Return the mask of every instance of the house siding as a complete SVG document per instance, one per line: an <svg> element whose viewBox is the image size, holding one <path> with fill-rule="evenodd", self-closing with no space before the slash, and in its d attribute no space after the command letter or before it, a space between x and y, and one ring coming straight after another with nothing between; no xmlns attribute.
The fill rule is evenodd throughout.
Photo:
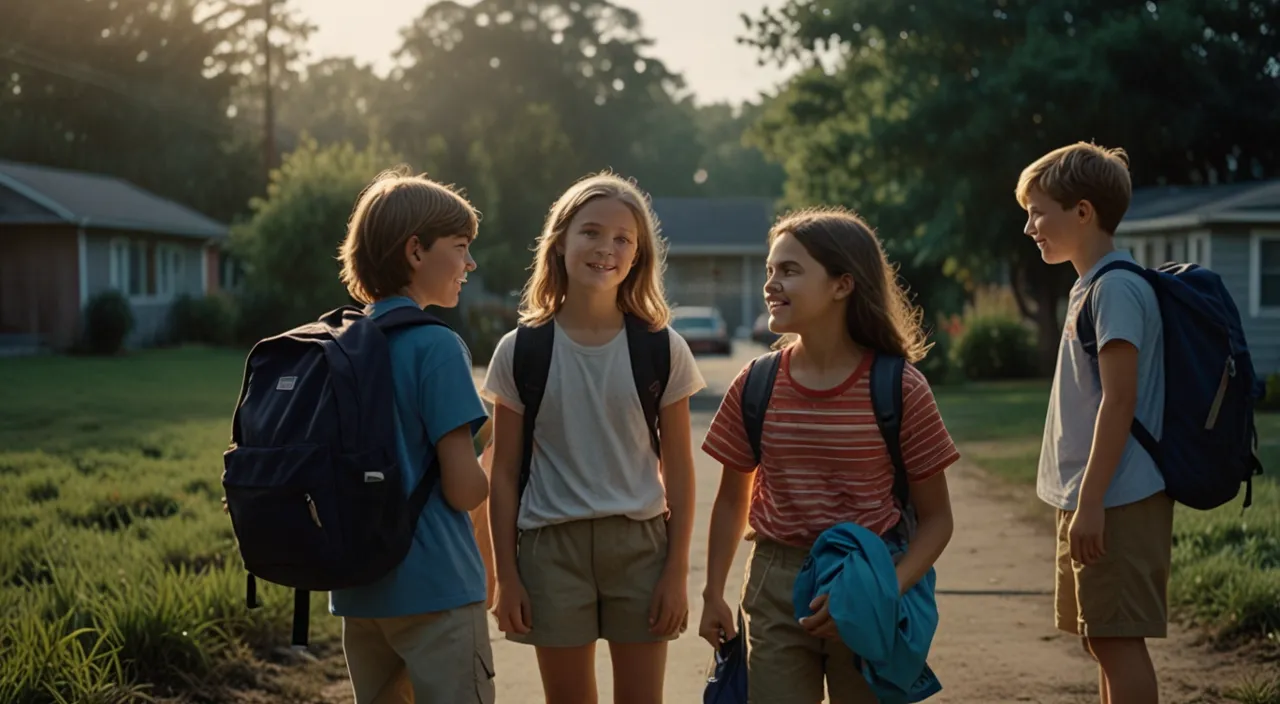
<svg viewBox="0 0 1280 704"><path fill-rule="evenodd" d="M126 345L133 348L165 343L169 337L169 312L173 302L182 295L200 297L204 294L205 269L204 240L113 231L95 231L86 236L87 279L90 297L112 289L112 241L122 240L140 244L146 250L146 274L142 277L143 293L129 296L135 320L134 329L126 340ZM157 245L175 248L180 254L181 270L173 281L172 292L158 293L157 268L158 264Z"/></svg>
<svg viewBox="0 0 1280 704"><path fill-rule="evenodd" d="M1213 235L1213 268L1222 278L1239 311L1256 372L1262 376L1280 372L1280 317L1255 317L1250 314L1251 258L1250 234L1246 231L1229 232L1215 231Z"/></svg>
<svg viewBox="0 0 1280 704"><path fill-rule="evenodd" d="M64 226L15 226L0 228L0 332L35 336L44 344L57 348L71 347L78 335L80 287L78 243L76 229Z"/></svg>

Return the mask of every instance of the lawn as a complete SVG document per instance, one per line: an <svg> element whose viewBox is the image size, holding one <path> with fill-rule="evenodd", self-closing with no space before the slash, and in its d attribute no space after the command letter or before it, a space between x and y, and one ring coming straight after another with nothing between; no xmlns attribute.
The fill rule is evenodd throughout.
<svg viewBox="0 0 1280 704"><path fill-rule="evenodd" d="M204 689L252 669L243 664L288 644L292 597L286 590L259 583L264 607L249 612L244 603L244 578L229 520L221 511L221 453L227 446L231 416L242 373L244 353L180 348L113 359L34 358L0 360L0 504L0 621L0 701L21 703L43 701L128 702L137 691L156 696L175 691ZM338 620L328 616L324 597L314 595L312 639L331 642L338 631Z"/></svg>
<svg viewBox="0 0 1280 704"><path fill-rule="evenodd" d="M1243 494L1235 501L1207 513L1178 505L1175 516L1174 559L1170 598L1179 618L1204 626L1224 641L1256 637L1280 641L1280 424L1280 413L1258 415L1260 454L1266 473L1254 482L1253 506L1241 513ZM1043 382L977 384L938 388L937 399L942 415L967 457L991 472L1016 483L1034 484L1049 387Z"/></svg>

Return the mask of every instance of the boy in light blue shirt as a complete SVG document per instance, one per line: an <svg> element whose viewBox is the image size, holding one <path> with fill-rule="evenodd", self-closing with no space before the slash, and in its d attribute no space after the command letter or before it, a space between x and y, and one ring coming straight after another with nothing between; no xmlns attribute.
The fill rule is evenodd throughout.
<svg viewBox="0 0 1280 704"><path fill-rule="evenodd" d="M491 704L496 691L486 611L485 569L469 514L487 500L488 480L477 459L472 439L487 417L472 380L470 354L457 334L443 326L418 326L390 333L389 344L395 393L397 453L407 478L407 494L435 458L439 461L439 479L416 525L412 546L402 563L376 583L330 592L330 612L343 618L343 645L356 702L447 702ZM450 189L427 179L390 171L379 176L360 196L341 250L342 278L353 298L369 306L374 317L403 306L455 307L467 273L476 268L468 249L477 232L478 217L468 202Z"/></svg>
<svg viewBox="0 0 1280 704"><path fill-rule="evenodd" d="M1130 204L1131 183L1125 151L1079 143L1051 151L1023 170L1015 195L1028 214L1025 233L1035 241L1046 264L1071 263L1079 277L1072 289L1047 413L1037 484L1038 496L1057 509L1056 628L1081 637L1086 649L1099 663L1099 691L1102 704L1156 704L1158 695L1157 677L1144 639L1167 636L1167 593L1171 556L1173 504L1155 461L1130 434L1135 416L1158 439L1163 431L1164 381L1162 318L1154 290L1136 273L1116 269L1094 280L1101 268L1116 260L1133 261L1127 253L1115 250L1114 233ZM1077 318L1088 295L1097 335L1096 358L1085 350L1076 333Z"/></svg>

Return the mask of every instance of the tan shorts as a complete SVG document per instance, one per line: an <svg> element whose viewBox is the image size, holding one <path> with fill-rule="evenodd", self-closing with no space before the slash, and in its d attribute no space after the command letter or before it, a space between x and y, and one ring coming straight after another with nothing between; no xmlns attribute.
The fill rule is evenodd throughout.
<svg viewBox="0 0 1280 704"><path fill-rule="evenodd" d="M1057 629L1083 637L1164 638L1167 634L1167 592L1170 570L1174 503L1163 491L1137 502L1104 510L1104 556L1096 563L1086 566L1071 560L1068 536L1072 512L1059 510L1057 518L1057 542L1055 619Z"/></svg>
<svg viewBox="0 0 1280 704"><path fill-rule="evenodd" d="M794 582L808 554L807 550L759 539L754 543L748 562L742 597L747 637L748 698L750 702L764 704L815 704L824 700L824 689L832 704L875 704L878 700L856 665L855 654L839 639L825 640L809 635L794 617L793 596Z"/></svg>
<svg viewBox="0 0 1280 704"><path fill-rule="evenodd" d="M495 697L494 668L486 611L483 604L478 603L443 612L393 618L343 618L343 646L356 704L426 703L435 702L493 704Z"/></svg>
<svg viewBox="0 0 1280 704"><path fill-rule="evenodd" d="M664 515L642 522L619 516L568 522L522 532L519 537L517 558L519 574L530 600L532 627L528 634L507 633L507 639L540 647L579 647L601 639L619 643L657 642L675 639L650 633L648 620L652 593L665 568L668 542Z"/></svg>

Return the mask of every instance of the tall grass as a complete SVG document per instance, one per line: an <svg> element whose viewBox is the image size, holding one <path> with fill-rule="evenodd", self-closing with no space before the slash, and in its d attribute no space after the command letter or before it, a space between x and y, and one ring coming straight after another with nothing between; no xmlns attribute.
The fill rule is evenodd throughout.
<svg viewBox="0 0 1280 704"><path fill-rule="evenodd" d="M1263 413L1258 416L1260 455L1267 474L1254 481L1253 506L1242 512L1243 493L1234 501L1211 511L1200 511L1181 506L1176 507L1170 601L1176 615L1187 622L1203 626L1221 642L1256 638L1280 642L1280 413ZM1048 393L1046 381L965 385L937 390L938 405L948 427L970 459L995 474L1016 483L1034 484Z"/></svg>
<svg viewBox="0 0 1280 704"><path fill-rule="evenodd" d="M229 520L220 507L221 453L227 442L230 414L239 386L243 354L173 349L112 360L56 359L9 360L0 366L0 387L6 400L0 412L0 529L7 538L0 545L0 674L0 702L139 702L204 685L228 659L247 650L263 652L287 643L293 599L286 589L260 583L261 609L247 610L244 600L245 581ZM333 640L338 628L319 594L312 600L313 640Z"/></svg>

